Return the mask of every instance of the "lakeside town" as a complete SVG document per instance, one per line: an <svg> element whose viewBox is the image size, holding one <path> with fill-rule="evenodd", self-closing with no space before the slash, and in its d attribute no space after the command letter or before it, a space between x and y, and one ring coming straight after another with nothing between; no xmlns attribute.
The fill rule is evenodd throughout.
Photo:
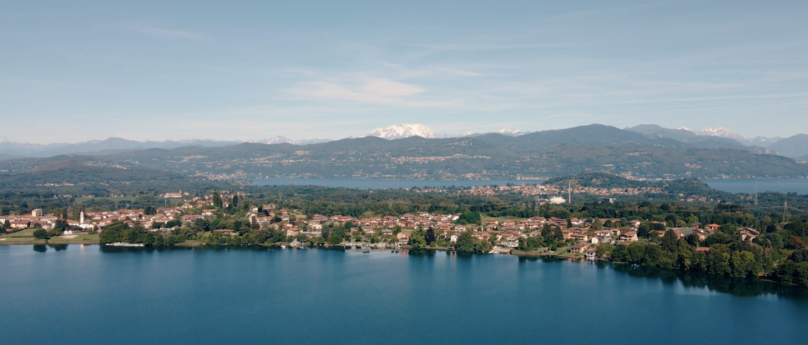
<svg viewBox="0 0 808 345"><path fill-rule="evenodd" d="M274 204L237 203L247 196L242 192L219 191L200 197L189 197L188 193L174 192L162 194L174 206L138 209L125 208L111 211L93 211L70 207L46 214L43 209L35 209L29 214L0 216L0 224L6 236L0 236L0 244L55 243L98 244L106 227L116 224L166 237L182 233L185 238L176 245L193 246L209 244L229 244L228 239L243 238L255 232L268 231L278 235L262 244L298 248L314 245L399 249L412 248L414 235L428 230L432 239L420 247L453 251L464 232L480 243L486 243L485 253L533 255L549 255L596 260L598 246L657 240L670 233L677 239L693 236L701 241L721 228L720 224L702 224L693 218L674 222L623 218L495 217L465 213L436 213L424 212L356 217L337 214L303 214L299 209L279 208ZM560 193L551 186L535 185L472 187L464 191L472 195L493 195L504 192L530 195ZM744 227L738 231L744 241L754 239L761 231ZM602 188L578 188L575 192L605 195ZM607 189L611 192L636 194L654 191L633 189ZM528 245L533 239L553 237L553 241L543 240L543 246ZM542 204L562 204L566 200L554 196ZM328 232L343 228L345 232L335 240ZM709 247L699 247L696 251L709 252Z"/></svg>

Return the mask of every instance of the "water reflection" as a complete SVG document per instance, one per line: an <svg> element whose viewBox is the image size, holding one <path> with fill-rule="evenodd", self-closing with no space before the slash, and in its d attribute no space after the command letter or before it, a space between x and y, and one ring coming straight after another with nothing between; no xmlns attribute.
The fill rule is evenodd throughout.
<svg viewBox="0 0 808 345"><path fill-rule="evenodd" d="M34 252L43 253L47 251L47 246L42 244L35 244L37 245L33 245L33 248Z"/></svg>
<svg viewBox="0 0 808 345"><path fill-rule="evenodd" d="M703 273L662 269L650 267L633 267L629 265L614 264L601 261L595 262L580 262L575 264L584 264L594 265L599 269L612 269L616 272L637 279L649 279L661 281L664 285L674 287L680 282L685 289L706 289L712 292L727 293L735 296L746 297L769 295L808 301L808 289L794 286L787 286L757 279L747 279L708 275ZM198 248L186 247L160 248L136 247L115 247L101 245L100 249L102 253L147 253L182 250L243 251L259 252L285 250L278 247L250 246L207 246ZM569 260L546 256L536 257L527 257L521 256L516 259L520 264L530 262L557 263ZM412 257L423 258L436 256L436 250L410 250L408 254ZM471 260L477 255L470 253L446 252L446 255L454 256L459 260ZM345 248L338 246L332 247L318 247L317 249L330 251L345 252ZM43 253L47 251L47 245L33 245L35 252ZM65 250L68 245L48 245L57 251Z"/></svg>
<svg viewBox="0 0 808 345"><path fill-rule="evenodd" d="M66 244L48 244L47 246L52 248L56 250L57 251L62 251L67 249L68 245Z"/></svg>
<svg viewBox="0 0 808 345"><path fill-rule="evenodd" d="M707 289L711 291L729 294L742 297L752 297L764 295L775 295L779 297L792 298L808 301L808 289L755 279L736 278L711 275L697 272L669 270L650 267L633 267L629 265L613 264L605 264L611 266L616 272L627 275L632 278L661 280L666 285L674 285L680 281L685 288Z"/></svg>
<svg viewBox="0 0 808 345"><path fill-rule="evenodd" d="M434 257L436 253L436 250L428 249L413 249L408 252L409 255L415 257Z"/></svg>

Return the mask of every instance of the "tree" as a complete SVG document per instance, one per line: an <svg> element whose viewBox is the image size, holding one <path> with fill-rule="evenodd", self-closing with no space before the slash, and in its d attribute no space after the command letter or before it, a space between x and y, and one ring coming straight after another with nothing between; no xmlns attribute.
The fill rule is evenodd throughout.
<svg viewBox="0 0 808 345"><path fill-rule="evenodd" d="M332 245L337 245L341 243L343 239L338 233L334 232L328 237L327 242Z"/></svg>
<svg viewBox="0 0 808 345"><path fill-rule="evenodd" d="M634 262L640 262L645 265L652 266L660 266L662 262L663 256L662 249L658 246L650 244L651 245L645 245L645 250L644 257L640 260Z"/></svg>
<svg viewBox="0 0 808 345"><path fill-rule="evenodd" d="M609 253L609 249L608 246L604 244L600 244L596 249L596 254L598 258L603 258Z"/></svg>
<svg viewBox="0 0 808 345"><path fill-rule="evenodd" d="M45 230L40 229L33 232L33 236L37 239L43 240L41 239L47 239L47 231Z"/></svg>
<svg viewBox="0 0 808 345"><path fill-rule="evenodd" d="M678 237L673 230L668 230L663 237L661 244L664 251L672 253L676 253Z"/></svg>
<svg viewBox="0 0 808 345"><path fill-rule="evenodd" d="M212 199L213 203L214 206L220 208L223 206L223 202L221 196L217 193L219 192L214 192L213 195Z"/></svg>
<svg viewBox="0 0 808 345"><path fill-rule="evenodd" d="M475 241L470 231L466 231L461 234L458 238L456 247L456 251L469 253L474 252Z"/></svg>
<svg viewBox="0 0 808 345"><path fill-rule="evenodd" d="M419 229L412 233L409 239L409 243L408 244L412 246L413 249L417 250L424 249L427 243L426 243L424 234L425 234L423 230Z"/></svg>
<svg viewBox="0 0 808 345"><path fill-rule="evenodd" d="M685 237L686 242L690 245L694 247L697 247L700 241L698 234L694 231Z"/></svg>
<svg viewBox="0 0 808 345"><path fill-rule="evenodd" d="M620 244L620 245L615 246L615 247L612 251L612 261L617 262L624 262L624 263L629 261L628 252L628 247L629 246Z"/></svg>
<svg viewBox="0 0 808 345"><path fill-rule="evenodd" d="M238 206L239 199L237 195L234 195L232 200L231 207L234 208Z"/></svg>
<svg viewBox="0 0 808 345"><path fill-rule="evenodd" d="M430 246L434 245L436 238L434 231L432 227L429 227L424 236L424 239L427 245Z"/></svg>
<svg viewBox="0 0 808 345"><path fill-rule="evenodd" d="M476 224L480 222L481 220L480 213L468 211L463 213L458 217L457 223L460 224Z"/></svg>
<svg viewBox="0 0 808 345"><path fill-rule="evenodd" d="M206 220L202 218L198 218L193 221L192 228L197 232L203 232L210 231L211 229L211 223Z"/></svg>
<svg viewBox="0 0 808 345"><path fill-rule="evenodd" d="M638 236L643 238L647 238L648 237L650 232L650 228L648 224L646 223L641 223L639 227L638 228Z"/></svg>
<svg viewBox="0 0 808 345"><path fill-rule="evenodd" d="M804 262L808 262L808 249L803 248L792 252L788 259L796 263Z"/></svg>

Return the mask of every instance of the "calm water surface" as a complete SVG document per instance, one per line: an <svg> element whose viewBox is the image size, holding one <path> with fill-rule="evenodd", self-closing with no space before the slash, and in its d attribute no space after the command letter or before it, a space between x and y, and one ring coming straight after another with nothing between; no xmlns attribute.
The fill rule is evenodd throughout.
<svg viewBox="0 0 808 345"><path fill-rule="evenodd" d="M678 276L673 272L648 271L574 262L549 262L506 256L450 256L443 252L418 257L377 251L370 254L326 250L234 249L109 250L96 246L71 245L58 247L0 246L0 334L3 344L257 344L285 343L408 344L419 342L433 344L549 343L648 344L805 344L808 339L808 300L790 290L759 282L739 281L710 282L702 277Z"/></svg>
<svg viewBox="0 0 808 345"><path fill-rule="evenodd" d="M774 192L787 193L808 194L808 179L761 179L757 180L751 179L745 179L741 180L704 180L712 188L733 193L755 193L755 181L758 185L758 192L762 193L767 191Z"/></svg>
<svg viewBox="0 0 808 345"><path fill-rule="evenodd" d="M393 189L419 187L441 187L458 186L462 187L515 184L536 184L543 183L543 180L479 180L475 181L461 180L383 180L357 179L290 179L278 178L276 179L257 179L251 180L258 185L309 185L365 189ZM712 188L733 193L754 193L756 180L758 183L758 191L762 193L766 191L788 193L808 194L808 179L769 179L753 180L748 179L744 180L704 180Z"/></svg>

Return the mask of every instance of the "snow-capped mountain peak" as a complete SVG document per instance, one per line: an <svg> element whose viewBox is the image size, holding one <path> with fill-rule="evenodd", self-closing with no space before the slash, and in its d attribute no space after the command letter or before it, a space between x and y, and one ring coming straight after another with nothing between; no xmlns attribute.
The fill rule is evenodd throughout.
<svg viewBox="0 0 808 345"><path fill-rule="evenodd" d="M683 130L695 133L695 131L693 131L693 130L689 128L684 126L681 126L676 129L678 130Z"/></svg>
<svg viewBox="0 0 808 345"><path fill-rule="evenodd" d="M702 129L696 134L704 136L711 136L727 138L749 140L748 138L736 134L730 130L722 127L714 128L706 127Z"/></svg>
<svg viewBox="0 0 808 345"><path fill-rule="evenodd" d="M504 128L500 130L497 133L510 136L519 136L525 134L521 131L509 128Z"/></svg>
<svg viewBox="0 0 808 345"><path fill-rule="evenodd" d="M402 124L400 125L395 125L383 128L378 128L370 132L368 136L374 136L386 139L400 139L415 136L419 136L425 138L433 138L437 137L434 131L428 127L421 124Z"/></svg>

